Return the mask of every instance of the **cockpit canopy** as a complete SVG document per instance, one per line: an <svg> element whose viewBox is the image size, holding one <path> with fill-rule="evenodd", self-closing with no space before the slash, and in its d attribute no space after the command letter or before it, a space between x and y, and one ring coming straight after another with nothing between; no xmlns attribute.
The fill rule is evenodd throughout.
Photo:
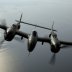
<svg viewBox="0 0 72 72"><path fill-rule="evenodd" d="M16 25L14 24L11 26L14 28L16 28Z"/></svg>
<svg viewBox="0 0 72 72"><path fill-rule="evenodd" d="M54 33L53 36L55 38L57 38L57 34Z"/></svg>
<svg viewBox="0 0 72 72"><path fill-rule="evenodd" d="M5 31L8 33L11 29L12 28L9 28Z"/></svg>
<svg viewBox="0 0 72 72"><path fill-rule="evenodd" d="M37 32L35 31L32 32L33 36L37 36Z"/></svg>

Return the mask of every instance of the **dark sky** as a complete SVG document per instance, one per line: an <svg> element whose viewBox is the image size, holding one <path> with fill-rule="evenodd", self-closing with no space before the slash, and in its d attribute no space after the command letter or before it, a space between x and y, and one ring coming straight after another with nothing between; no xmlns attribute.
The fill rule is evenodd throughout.
<svg viewBox="0 0 72 72"><path fill-rule="evenodd" d="M40 25L51 28L53 20L55 22L54 27L56 29L57 29L58 38L62 40L68 41L72 41L72 1L70 0L0 0L0 20L5 19L6 19L7 23L7 24L9 27L14 23L16 23L15 20L18 19L18 21L21 14L22 12L23 14L23 19L21 20L28 22ZM55 65L53 65L49 64L50 59L52 55L51 51L50 50L50 45L46 43L45 42L43 46L38 42L33 52L28 57L27 45L27 41L28 40L24 39L24 43L20 43L20 42L14 40L10 42L5 41L2 48L4 48L5 49L0 49L0 72L49 72L72 72L72 51L71 47L66 49L61 49L59 53L57 54L56 55L56 61ZM21 23L21 28L20 30L25 32L30 33L34 30L36 30L38 31L38 35L44 37L44 36L49 34L51 32L46 30L45 30L29 26L22 24ZM3 35L3 30L0 30L1 34L0 35L1 38Z"/></svg>

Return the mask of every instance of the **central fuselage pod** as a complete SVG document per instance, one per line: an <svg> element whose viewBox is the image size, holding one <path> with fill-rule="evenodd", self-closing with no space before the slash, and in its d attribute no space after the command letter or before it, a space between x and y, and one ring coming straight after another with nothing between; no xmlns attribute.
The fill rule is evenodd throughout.
<svg viewBox="0 0 72 72"><path fill-rule="evenodd" d="M29 36L28 41L28 51L31 52L33 51L37 43L37 41L38 35L36 31L33 31L31 35Z"/></svg>

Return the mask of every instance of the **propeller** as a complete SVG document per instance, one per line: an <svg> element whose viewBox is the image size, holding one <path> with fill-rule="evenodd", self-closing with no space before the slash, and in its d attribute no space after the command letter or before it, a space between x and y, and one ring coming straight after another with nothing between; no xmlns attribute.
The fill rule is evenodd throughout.
<svg viewBox="0 0 72 72"><path fill-rule="evenodd" d="M7 30L8 26L7 28L6 20L5 19L1 19L3 20L0 20L0 27L1 27L5 30Z"/></svg>
<svg viewBox="0 0 72 72"><path fill-rule="evenodd" d="M0 23L6 31L7 28L7 24L5 19L1 19L3 20L0 20ZM2 35L1 38L2 40L0 40L0 48L1 48L3 43L4 43L5 40ZM3 38L4 39L2 39L2 38Z"/></svg>
<svg viewBox="0 0 72 72"><path fill-rule="evenodd" d="M7 48L2 48L0 51L0 53L4 52L9 49Z"/></svg>
<svg viewBox="0 0 72 72"><path fill-rule="evenodd" d="M3 48L2 45L4 44L5 40L4 39L0 41L0 53L4 52L5 51L9 49L7 48Z"/></svg>
<svg viewBox="0 0 72 72"><path fill-rule="evenodd" d="M3 48L2 46L5 40L3 39L4 40L0 41L0 53L5 51L9 49L7 48Z"/></svg>
<svg viewBox="0 0 72 72"><path fill-rule="evenodd" d="M19 20L14 20L17 22L19 23L17 24L20 24L22 19L23 13L22 13Z"/></svg>
<svg viewBox="0 0 72 72"><path fill-rule="evenodd" d="M21 23L22 15L24 14L21 14L20 21Z"/></svg>
<svg viewBox="0 0 72 72"><path fill-rule="evenodd" d="M67 49L72 47L71 45L64 45L59 48L63 49Z"/></svg>
<svg viewBox="0 0 72 72"><path fill-rule="evenodd" d="M3 40L1 36L0 43L0 49L5 41L4 37ZM1 39L2 39L2 40L1 41Z"/></svg>
<svg viewBox="0 0 72 72"><path fill-rule="evenodd" d="M7 26L6 21L7 20L3 19L1 21L1 25Z"/></svg>
<svg viewBox="0 0 72 72"><path fill-rule="evenodd" d="M56 61L56 53L53 53L53 54L50 60L50 64L54 65Z"/></svg>
<svg viewBox="0 0 72 72"><path fill-rule="evenodd" d="M23 37L23 41L20 37L14 37L14 40L24 43L24 39Z"/></svg>

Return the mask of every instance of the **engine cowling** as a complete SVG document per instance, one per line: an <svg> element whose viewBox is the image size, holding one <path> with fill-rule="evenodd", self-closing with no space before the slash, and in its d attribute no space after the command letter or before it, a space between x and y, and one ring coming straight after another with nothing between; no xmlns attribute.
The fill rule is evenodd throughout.
<svg viewBox="0 0 72 72"><path fill-rule="evenodd" d="M15 34L15 31L10 28L8 28L4 33L4 39L8 41L10 41L14 38Z"/></svg>
<svg viewBox="0 0 72 72"><path fill-rule="evenodd" d="M18 29L20 29L20 23L18 26Z"/></svg>
<svg viewBox="0 0 72 72"><path fill-rule="evenodd" d="M60 51L60 47L56 47L52 45L51 46L51 52L56 53L58 53Z"/></svg>
<svg viewBox="0 0 72 72"><path fill-rule="evenodd" d="M49 34L49 39L51 36L51 34Z"/></svg>

